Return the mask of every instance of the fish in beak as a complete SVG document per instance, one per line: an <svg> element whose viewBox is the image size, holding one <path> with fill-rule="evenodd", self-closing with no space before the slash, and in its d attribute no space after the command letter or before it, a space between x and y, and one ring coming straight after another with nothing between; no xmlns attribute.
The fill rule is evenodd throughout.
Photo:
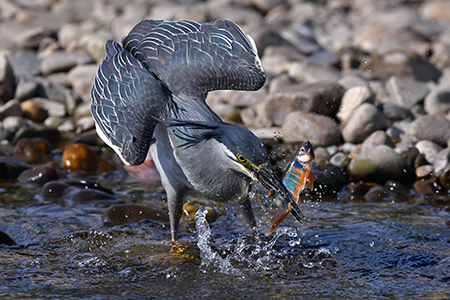
<svg viewBox="0 0 450 300"><path fill-rule="evenodd" d="M281 180L275 173L272 167L267 163L262 165L254 172L256 181L258 182L270 191L271 190L279 194L279 196L288 203L289 203L292 211L293 216L302 224L305 217L298 206L294 200L292 193L288 190Z"/></svg>
<svg viewBox="0 0 450 300"><path fill-rule="evenodd" d="M271 216L269 222L269 229L267 233L269 234L273 233L276 229L289 214L291 210L295 218L296 214L296 206L292 205L293 202L296 205L301 202L300 195L303 190L308 184L311 189L313 188L313 182L311 170L314 158L315 158L313 148L309 141L305 141L300 147L298 152L283 178L282 185L287 190L287 194L291 196L290 198L286 197L286 191L279 191L276 201L282 204L280 209L277 210L275 215Z"/></svg>

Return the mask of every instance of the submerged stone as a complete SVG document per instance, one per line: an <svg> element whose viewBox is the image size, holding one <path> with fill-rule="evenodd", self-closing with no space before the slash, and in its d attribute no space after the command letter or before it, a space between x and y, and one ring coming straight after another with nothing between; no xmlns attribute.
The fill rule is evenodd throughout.
<svg viewBox="0 0 450 300"><path fill-rule="evenodd" d="M45 184L46 182L58 179L58 175L56 170L53 168L49 166L38 166L24 171L19 175L18 180L19 182L35 184L40 185Z"/></svg>
<svg viewBox="0 0 450 300"><path fill-rule="evenodd" d="M212 223L225 213L225 207L219 203L217 203L202 199L195 199L185 203L183 206L183 214L182 219L187 222L195 222L195 216L197 212L201 206L206 207L207 211L206 215L206 219L208 223Z"/></svg>
<svg viewBox="0 0 450 300"><path fill-rule="evenodd" d="M39 196L44 199L57 199L63 196L65 192L69 187L70 186L66 183L57 181L51 181L44 184L44 185L41 189Z"/></svg>
<svg viewBox="0 0 450 300"><path fill-rule="evenodd" d="M167 212L165 211L152 208L141 205L133 204L124 204L122 205L115 205L107 209L103 215L103 222L105 226L109 226L122 225L137 222L143 220L151 220L165 222L169 222L169 217Z"/></svg>

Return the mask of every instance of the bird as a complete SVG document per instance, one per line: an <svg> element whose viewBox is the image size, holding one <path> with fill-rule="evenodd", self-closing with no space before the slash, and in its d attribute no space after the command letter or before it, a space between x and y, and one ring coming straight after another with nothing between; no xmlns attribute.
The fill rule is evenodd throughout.
<svg viewBox="0 0 450 300"><path fill-rule="evenodd" d="M275 173L269 162L269 154L263 142L244 126L224 122L206 103L208 92L215 90L241 90L252 91L260 89L266 81L266 76L253 39L244 33L240 27L230 20L217 20L212 24L186 20L173 21L153 20L141 20L120 43L110 40L105 43L105 59L99 65L91 92L91 111L98 136L119 155L124 164L134 166L144 163L149 151L161 176L167 197L172 242L178 243L178 229L184 200L190 195L196 195L221 203L236 204L253 232L257 231L257 225L249 198L250 184L255 180L267 189L277 192L292 205L294 217L301 222L304 216L281 180Z"/></svg>

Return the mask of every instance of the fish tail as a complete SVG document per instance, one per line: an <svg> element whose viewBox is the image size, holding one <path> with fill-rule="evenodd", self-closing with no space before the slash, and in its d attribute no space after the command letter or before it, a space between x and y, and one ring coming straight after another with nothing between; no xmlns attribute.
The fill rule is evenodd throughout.
<svg viewBox="0 0 450 300"><path fill-rule="evenodd" d="M269 228L266 235L271 235L282 222L289 214L291 211L293 206L289 205L289 208L284 211L283 213L275 215L276 216L271 216L269 220Z"/></svg>

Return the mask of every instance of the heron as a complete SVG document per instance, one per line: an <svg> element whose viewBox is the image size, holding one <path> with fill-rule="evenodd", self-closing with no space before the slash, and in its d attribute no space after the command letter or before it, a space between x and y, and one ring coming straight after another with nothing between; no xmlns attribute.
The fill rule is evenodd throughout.
<svg viewBox="0 0 450 300"><path fill-rule="evenodd" d="M292 214L300 223L304 216L281 180L275 173L269 162L269 155L264 143L248 129L240 125L226 123L205 103L208 92L215 90L241 90L252 91L260 89L267 79L253 39L242 31L240 27L230 20L218 20L213 24L184 20L175 21L143 20L135 26L120 44L111 40L105 44L106 55L98 69L91 92L91 111L99 137L118 154L124 164L134 166L144 163L149 151L161 176L161 180L167 196L172 242L177 242L179 224L184 200L190 195L197 195L216 202L233 204L238 207L253 232L257 231L257 225L249 198L251 182L257 182L267 189L279 193L293 208Z"/></svg>

